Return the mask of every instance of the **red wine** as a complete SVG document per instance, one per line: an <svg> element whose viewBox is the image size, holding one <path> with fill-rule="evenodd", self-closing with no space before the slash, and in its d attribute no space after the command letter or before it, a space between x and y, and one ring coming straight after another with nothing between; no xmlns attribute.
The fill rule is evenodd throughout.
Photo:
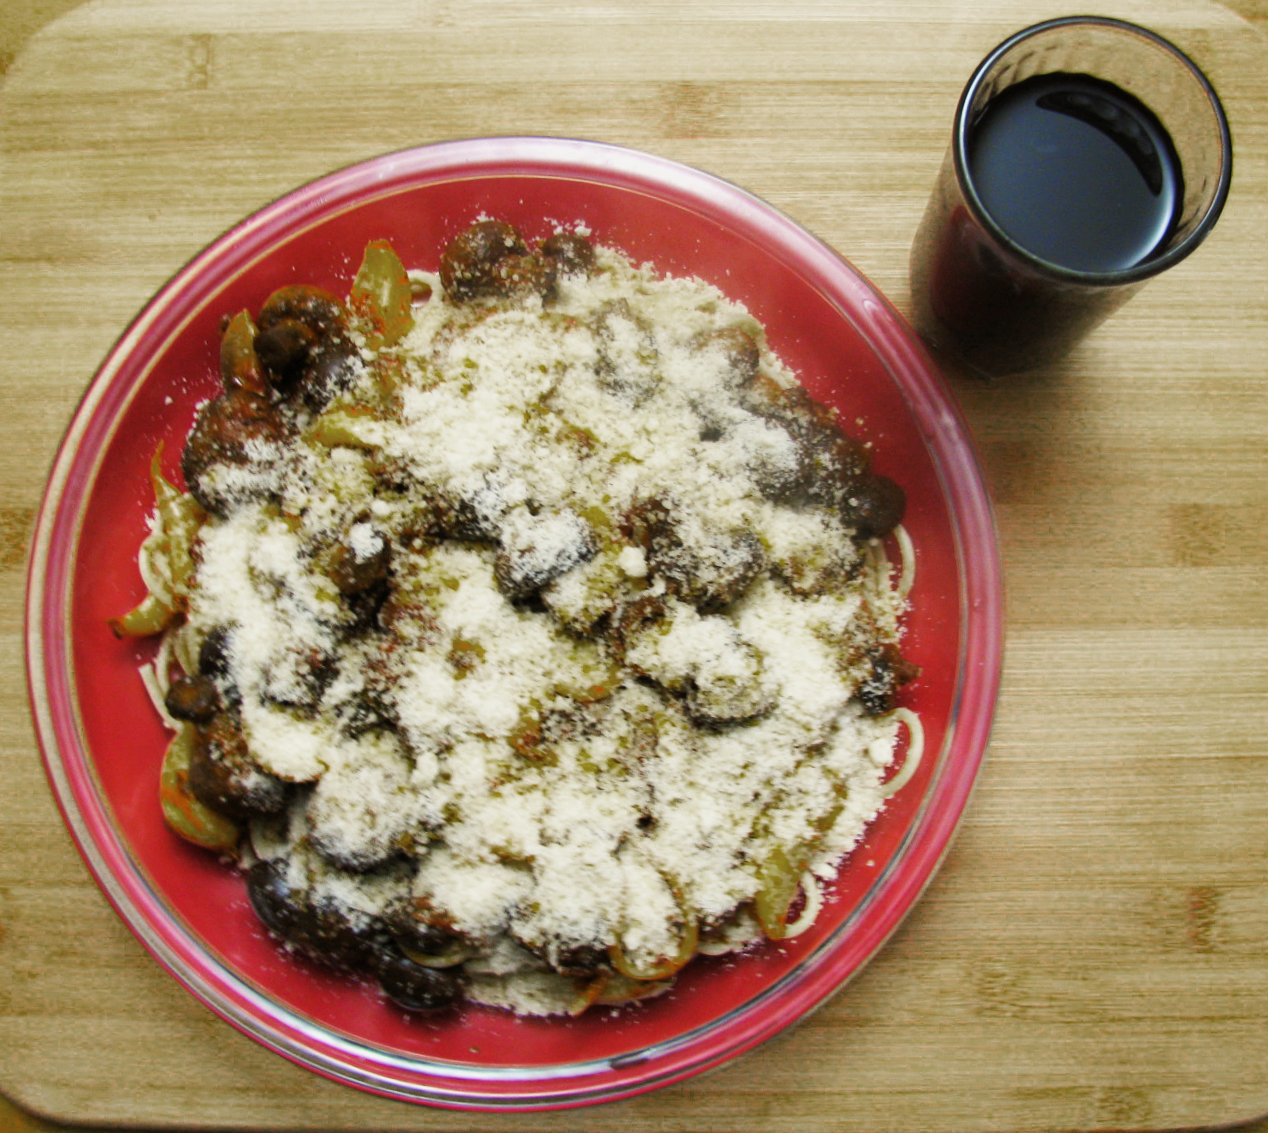
<svg viewBox="0 0 1268 1133"><path fill-rule="evenodd" d="M1022 248L1045 261L1073 270L1101 273L1123 271L1139 264L1164 245L1174 227L1183 194L1182 174L1171 139L1153 114L1141 102L1112 84L1084 75L1057 73L1035 76L1007 88L988 103L971 129L968 140L969 175L984 207L994 221Z"/></svg>

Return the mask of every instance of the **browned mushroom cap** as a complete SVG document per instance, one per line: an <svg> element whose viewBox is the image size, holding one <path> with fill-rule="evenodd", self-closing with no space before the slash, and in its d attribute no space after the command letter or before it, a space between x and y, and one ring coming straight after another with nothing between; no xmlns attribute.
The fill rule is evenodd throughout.
<svg viewBox="0 0 1268 1133"><path fill-rule="evenodd" d="M238 501L253 494L249 484L235 485L214 483L213 470L219 466L248 467L265 455L269 447L283 443L288 429L277 411L264 396L237 387L210 401L200 410L186 443L181 462L182 470L188 489L206 510L223 515Z"/></svg>
<svg viewBox="0 0 1268 1133"><path fill-rule="evenodd" d="M891 643L882 643L868 650L866 657L868 672L856 691L856 696L866 716L881 716L893 711L897 705L897 690L917 678L921 672L920 667L902 656L897 646Z"/></svg>
<svg viewBox="0 0 1268 1133"><path fill-rule="evenodd" d="M753 533L743 530L710 532L707 537L689 544L685 543L671 509L663 500L653 498L636 502L622 520L622 534L633 544L645 549L649 571L665 581L669 593L696 607L702 612L714 612L736 600L765 569L767 558L761 542Z"/></svg>
<svg viewBox="0 0 1268 1133"><path fill-rule="evenodd" d="M519 525L516 531L503 529L503 538L495 559L495 580L500 590L512 601L524 600L568 571L589 561L599 550L599 542L592 528L579 514L567 508L543 512L530 523Z"/></svg>
<svg viewBox="0 0 1268 1133"><path fill-rule="evenodd" d="M343 336L348 326L348 313L345 304L329 291L313 285L297 284L282 287L271 294L260 310L258 324L260 332L268 331L280 322L290 320L298 322L308 327L321 339Z"/></svg>
<svg viewBox="0 0 1268 1133"><path fill-rule="evenodd" d="M783 428L793 442L796 459L795 467L774 469L759 480L759 487L769 498L790 502L808 502L837 507L844 492L868 469L869 455L866 446L841 428L830 408L816 401L800 386L783 388L760 372L741 391L741 403L752 412Z"/></svg>
<svg viewBox="0 0 1268 1133"><path fill-rule="evenodd" d="M320 411L333 396L348 386L355 376L354 363L357 352L348 336L349 314L346 305L327 290L311 285L291 285L279 289L271 294L260 311L258 332L255 337L254 350L271 384L285 402L299 402L314 412Z"/></svg>
<svg viewBox="0 0 1268 1133"><path fill-rule="evenodd" d="M350 387L357 377L358 351L348 340L336 339L320 343L313 352L294 387L300 402L314 413L319 412L337 395Z"/></svg>
<svg viewBox="0 0 1268 1133"><path fill-rule="evenodd" d="M865 474L869 459L868 453L862 442L844 432L835 422L813 422L794 437L797 447L800 476L805 496L813 502L830 506L839 502L843 492Z"/></svg>
<svg viewBox="0 0 1268 1133"><path fill-rule="evenodd" d="M506 257L526 255L528 248L514 227L504 221L484 220L475 223L454 238L442 254L440 264L440 278L446 294L459 301L496 292L501 282L496 269Z"/></svg>
<svg viewBox="0 0 1268 1133"><path fill-rule="evenodd" d="M469 948L470 944L453 930L451 919L434 909L426 897L411 896L393 899L383 913L385 926L401 949L412 955L425 959L429 957L453 959L459 951Z"/></svg>
<svg viewBox="0 0 1268 1133"><path fill-rule="evenodd" d="M664 598L654 593L644 593L620 606L608 624L608 641L614 655L623 663L628 663L627 652L638 635L665 619L667 612L667 606ZM630 666L641 675L648 675L636 666Z"/></svg>
<svg viewBox="0 0 1268 1133"><path fill-rule="evenodd" d="M365 522L354 525L346 541L340 543L331 552L328 575L342 594L351 595L366 591L387 577L391 561L391 547L384 535Z"/></svg>
<svg viewBox="0 0 1268 1133"><path fill-rule="evenodd" d="M703 544L688 546L679 541L676 531L670 529L653 536L648 553L648 565L653 574L665 580L669 592L705 612L717 611L735 601L764 570L767 560L761 542L750 531L723 532Z"/></svg>
<svg viewBox="0 0 1268 1133"><path fill-rule="evenodd" d="M188 779L190 791L204 804L221 813L237 818L280 813L285 808L289 795L287 784L260 767L253 758L237 725L228 713L219 713L200 733L192 755Z"/></svg>
<svg viewBox="0 0 1268 1133"><path fill-rule="evenodd" d="M176 719L202 724L208 723L221 709L219 691L213 679L208 675L181 676L172 682L165 697L165 706L169 714Z"/></svg>
<svg viewBox="0 0 1268 1133"><path fill-rule="evenodd" d="M247 872L247 893L255 913L271 932L311 957L333 967L345 970L362 971L375 965L386 937L386 931L380 918L357 912L330 896L315 897L309 889L293 884L285 857L256 861Z"/></svg>
<svg viewBox="0 0 1268 1133"><path fill-rule="evenodd" d="M436 968L417 963L404 955L391 950L382 950L376 956L374 967L382 992L398 1006L409 1012L429 1014L438 1012L454 1006L462 1001L467 980L462 967Z"/></svg>
<svg viewBox="0 0 1268 1133"><path fill-rule="evenodd" d="M258 333L255 340L255 348L258 359L269 372L275 385L282 387L288 386L299 377L319 343L319 335L310 325L293 318L280 318L265 330Z"/></svg>
<svg viewBox="0 0 1268 1133"><path fill-rule="evenodd" d="M906 499L904 489L889 477L865 472L849 484L840 497L839 510L845 524L854 529L856 538L864 539L885 536L901 523L905 513Z"/></svg>
<svg viewBox="0 0 1268 1133"><path fill-rule="evenodd" d="M487 294L500 297L536 294L546 299L554 295L559 266L556 261L539 253L506 256L496 264Z"/></svg>
<svg viewBox="0 0 1268 1133"><path fill-rule="evenodd" d="M557 232L546 239L540 246L541 253L556 263L560 272L566 274L587 274L593 270L595 263L595 253L593 245L588 238L575 232Z"/></svg>

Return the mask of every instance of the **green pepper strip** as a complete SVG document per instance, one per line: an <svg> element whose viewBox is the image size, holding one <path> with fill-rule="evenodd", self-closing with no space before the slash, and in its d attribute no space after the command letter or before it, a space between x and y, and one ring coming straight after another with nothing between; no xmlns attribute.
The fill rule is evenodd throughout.
<svg viewBox="0 0 1268 1133"><path fill-rule="evenodd" d="M350 291L350 304L358 316L368 323L367 343L373 350L393 345L406 335L414 325L411 288L406 270L390 244L383 240L375 240L366 245L363 261Z"/></svg>
<svg viewBox="0 0 1268 1133"><path fill-rule="evenodd" d="M151 482L159 518L158 545L167 558L172 589L170 598L150 593L132 610L120 617L109 619L108 623L117 637L136 637L153 635L164 631L179 612L194 570L192 551L193 542L205 519L205 512L192 496L181 492L163 477L160 468L163 447L160 443L151 462Z"/></svg>
<svg viewBox="0 0 1268 1133"><path fill-rule="evenodd" d="M236 848L240 835L239 827L230 819L206 806L190 792L187 781L196 737L194 726L185 722L172 739L165 754L160 775L159 794L163 816L169 827L182 838L201 847L223 853L231 852Z"/></svg>
<svg viewBox="0 0 1268 1133"><path fill-rule="evenodd" d="M633 962L625 953L619 942L614 942L608 946L608 960L619 974L635 981L652 981L665 979L677 972L689 962L695 954L699 937L698 923L695 917L688 916L678 948L674 955L669 957L660 957L648 967L641 967Z"/></svg>
<svg viewBox="0 0 1268 1133"><path fill-rule="evenodd" d="M762 864L758 871L759 886L755 896L755 910L764 933L770 940L782 940L787 934L787 915L800 886L800 879L805 867L804 863L793 862L781 847L776 847Z"/></svg>

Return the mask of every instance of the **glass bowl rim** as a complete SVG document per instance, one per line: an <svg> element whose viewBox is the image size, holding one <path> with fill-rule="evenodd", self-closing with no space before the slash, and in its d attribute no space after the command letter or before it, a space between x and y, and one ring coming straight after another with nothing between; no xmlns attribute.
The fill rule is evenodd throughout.
<svg viewBox="0 0 1268 1133"><path fill-rule="evenodd" d="M447 1108L510 1112L565 1108L632 1096L721 1065L805 1017L864 967L902 922L938 869L966 808L988 740L999 686L1003 643L1002 574L991 506L965 423L932 362L897 311L853 265L773 206L729 181L669 159L612 144L574 139L515 136L467 139L409 148L362 161L298 187L238 223L201 250L154 295L111 348L80 401L57 453L40 508L28 566L25 636L28 691L45 770L66 826L95 880L120 917L157 961L203 1004L263 1046L324 1076L380 1095ZM508 174L586 179L666 196L760 237L769 254L779 253L859 327L906 399L938 475L954 538L961 620L956 690L940 761L957 752L958 776L933 782L902 844L858 905L864 911L884 885L885 912L850 940L843 939L853 913L803 962L740 1006L694 1029L631 1054L558 1066L484 1067L399 1056L342 1038L282 1007L214 959L166 908L126 849L94 787L91 756L78 722L69 654L69 598L81 519L113 428L150 372L144 366L123 395L112 387L134 353L160 355L185 326L180 312L200 309L202 303L281 239L287 240L341 211L427 182ZM103 402L115 394L110 421L99 420ZM86 441L94 463L85 476L81 456ZM66 688L48 678L70 673ZM848 315L839 300L855 300Z"/></svg>

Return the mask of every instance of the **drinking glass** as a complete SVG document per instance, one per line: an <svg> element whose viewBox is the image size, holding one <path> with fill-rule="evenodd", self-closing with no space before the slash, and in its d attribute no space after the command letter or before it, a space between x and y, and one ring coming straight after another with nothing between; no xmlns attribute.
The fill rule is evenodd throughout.
<svg viewBox="0 0 1268 1133"><path fill-rule="evenodd" d="M955 116L952 142L914 242L911 263L913 322L925 339L983 373L994 376L1012 374L1058 359L1153 277L1188 256L1213 228L1228 194L1232 163L1231 137L1225 113L1209 81L1184 53L1154 32L1123 21L1097 17L1070 17L1047 21L1022 30L1000 44L978 66L961 95ZM1012 235L983 200L981 177L972 160L975 132L992 101L1017 84L1042 76L1096 80L1121 105L1141 105L1169 137L1178 171L1169 230L1157 245L1132 264L1093 268L1064 263L1059 241L1037 252L1014 225ZM1021 204L1035 216L1051 214L1061 186L1045 184ZM1118 115L1111 102L1101 117Z"/></svg>

